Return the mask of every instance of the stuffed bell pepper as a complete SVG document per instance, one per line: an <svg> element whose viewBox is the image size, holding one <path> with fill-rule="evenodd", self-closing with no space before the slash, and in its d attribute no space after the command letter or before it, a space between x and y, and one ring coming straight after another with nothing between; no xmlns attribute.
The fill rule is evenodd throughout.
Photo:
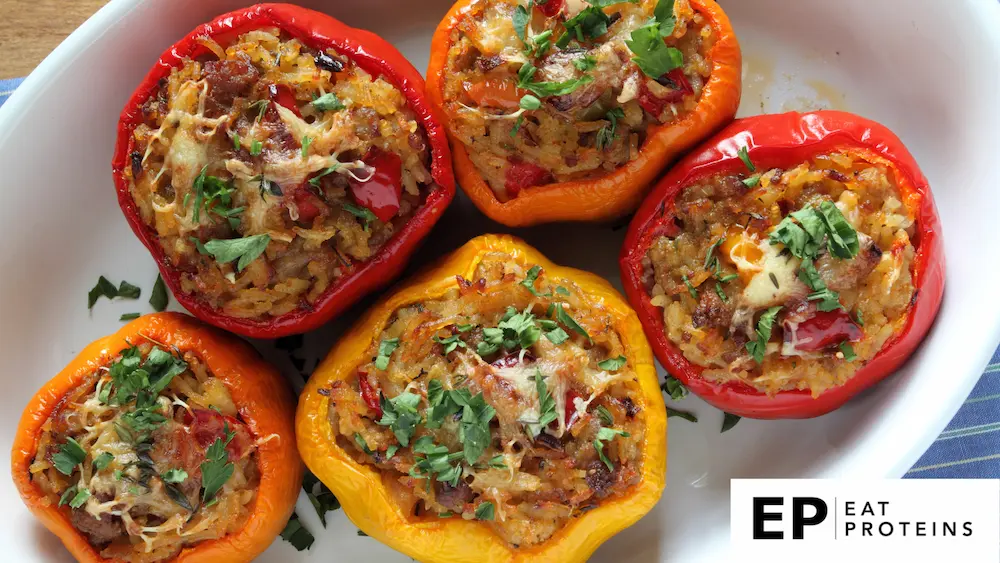
<svg viewBox="0 0 1000 563"><path fill-rule="evenodd" d="M420 74L391 45L369 32L350 28L323 14L284 4L263 4L225 14L195 30L165 52L130 99L121 116L113 169L120 205L133 230L157 261L164 279L180 303L203 321L250 337L274 337L311 330L398 274L417 245L444 211L455 192L446 135L424 99Z"/></svg>
<svg viewBox="0 0 1000 563"><path fill-rule="evenodd" d="M445 113L461 187L486 215L506 225L521 226L555 221L611 219L633 211L661 171L679 154L732 120L739 104L741 85L741 52L728 19L715 0L459 0L444 19L434 35L427 77L428 98Z"/></svg>
<svg viewBox="0 0 1000 563"><path fill-rule="evenodd" d="M939 220L927 180L898 138L883 126L847 112L823 111L753 117L736 121L672 169L643 204L632 223L621 256L623 284L665 369L705 400L730 413L757 418L796 418L817 416L837 408L854 395L890 374L912 354L936 316L943 295L944 261Z"/></svg>
<svg viewBox="0 0 1000 563"><path fill-rule="evenodd" d="M643 516L656 503L664 486L666 451L666 412L655 374L652 354L633 311L607 282L588 273L554 265L529 246L509 236L486 235L473 240L373 308L336 346L308 382L297 412L297 442L307 465L337 496L350 519L364 532L423 562L536 560L582 562L604 541Z"/></svg>
<svg viewBox="0 0 1000 563"><path fill-rule="evenodd" d="M92 343L40 390L26 407L15 436L12 457L12 476L25 504L80 562L118 561L248 562L268 547L285 526L298 494L303 472L293 437L293 400L280 375L243 342L178 313L163 313L141 317L112 335Z"/></svg>

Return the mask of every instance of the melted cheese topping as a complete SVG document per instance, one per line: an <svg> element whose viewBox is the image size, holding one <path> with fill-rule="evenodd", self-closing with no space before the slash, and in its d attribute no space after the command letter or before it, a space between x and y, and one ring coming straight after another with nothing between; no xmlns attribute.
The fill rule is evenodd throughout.
<svg viewBox="0 0 1000 563"><path fill-rule="evenodd" d="M598 363L625 354L621 338L614 330L611 315L568 280L550 279L543 271L534 284L537 296L521 284L531 266L501 253L487 255L477 268L473 282L460 281L460 288L441 298L400 308L372 347L371 357L378 357L382 342L397 342L383 371L374 360L359 367L359 380L330 389L330 420L339 442L362 463L376 465L387 480L398 484L399 502L405 513L428 514L427 518L451 517L475 518L486 502L492 505L494 520L484 523L512 545L526 546L542 543L580 512L623 494L639 479L642 464L641 447L644 425L643 401L632 365L603 369ZM429 438L452 453L466 451L469 439L464 410L446 417L439 426L429 423L432 416L432 382L447 391L468 392L475 402L478 396L495 411L488 424L489 442L477 460L451 460L463 476L456 486L425 472L424 453L412 451L415 441ZM539 335L527 348L481 349L489 333L514 315L535 314L534 325L544 332L551 331L549 307L558 304L589 334L590 340L562 322L556 323L564 337ZM375 389L384 397L383 412L392 411L391 400L407 392L417 394L416 412L420 419L404 447L394 426L385 425L363 397L362 387ZM628 433L603 442L604 462L594 445L597 434L603 426ZM445 354L448 341L455 348Z"/></svg>
<svg viewBox="0 0 1000 563"><path fill-rule="evenodd" d="M155 230L169 262L180 271L181 291L194 295L230 316L249 318L280 316L310 305L346 275L371 258L415 214L432 185L427 137L402 93L382 76L372 76L334 51L317 52L270 29L244 33L224 48L208 38L200 40L219 59L206 61L190 59L172 71L159 90L142 106L146 121L135 129L131 167L125 172L143 221ZM368 209L358 190L394 191L374 178L381 154L400 161L398 191L387 198L398 200L398 207ZM268 237L242 268L235 259L214 252L214 244L252 237Z"/></svg>
<svg viewBox="0 0 1000 563"><path fill-rule="evenodd" d="M712 67L706 56L714 40L711 29L686 0L674 2L675 28L665 42L682 52L684 64L671 80L646 76L632 60L633 54L626 44L634 31L650 23L658 0L624 2L604 8L608 31L601 36L559 45L558 39L568 33L575 37L577 28L567 31L565 24L592 6L583 0L568 0L554 17L544 17L541 11L525 0L479 0L472 3L454 29L445 69L444 96L449 128L455 137L465 144L476 167L502 202L516 197L522 188L548 183L599 177L635 159L651 126L675 121L695 107ZM542 103L539 109L519 110L519 100L530 91L519 84L519 72L529 64L537 70L531 81L568 84L583 81L567 93L552 97L535 90ZM522 41L514 27L515 10L526 9L530 15Z"/></svg>
<svg viewBox="0 0 1000 563"><path fill-rule="evenodd" d="M790 389L807 389L816 394L847 381L905 326L914 293L912 278L914 211L905 207L892 172L886 165L855 155L831 152L787 169L758 170L759 181L752 189L743 183L747 175L710 177L684 189L675 201L675 212L682 231L675 237L660 237L649 247L647 272L652 303L663 308L666 335L690 361L705 368L704 377L719 381L740 380L768 394ZM843 309L820 310L821 297L802 278L802 260L768 238L789 212L832 202L857 233L859 249L856 257L844 260L831 255L824 244L814 262L820 282L832 293ZM759 342L760 320L766 310L779 307L767 342ZM857 357L848 361L841 348L849 344ZM763 359L756 360L751 349Z"/></svg>
<svg viewBox="0 0 1000 563"><path fill-rule="evenodd" d="M197 357L185 353L186 369L173 378L156 400L150 424L135 423L135 403L120 405L115 401L116 384L107 367L103 367L70 393L45 423L39 439L38 454L29 469L33 480L52 504L62 506L76 527L105 558L142 563L161 561L177 554L182 548L223 536L241 528L248 518L258 482L255 448L244 425L237 418L237 410L225 385L210 375ZM233 473L222 485L211 504L202 504L201 487L202 465L206 460L204 441L223 438L226 427L235 432L227 452ZM82 446L86 458L66 476L57 461L70 438ZM138 354L145 359L154 346L147 342L138 346Z"/></svg>

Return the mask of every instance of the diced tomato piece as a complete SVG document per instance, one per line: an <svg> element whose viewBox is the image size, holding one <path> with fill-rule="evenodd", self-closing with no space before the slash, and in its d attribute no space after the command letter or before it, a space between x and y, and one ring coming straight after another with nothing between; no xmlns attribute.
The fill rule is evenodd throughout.
<svg viewBox="0 0 1000 563"><path fill-rule="evenodd" d="M528 92L518 88L512 80L493 78L473 83L463 83L463 89L470 100L475 106L484 107L514 109L519 107L521 98Z"/></svg>
<svg viewBox="0 0 1000 563"><path fill-rule="evenodd" d="M234 437L226 447L230 461L240 459L249 447L251 443L251 438L247 427L236 418L224 415L214 410L208 409L195 409L185 417L190 429L190 434L201 448L206 449L219 439L226 440L226 429L234 433Z"/></svg>
<svg viewBox="0 0 1000 563"><path fill-rule="evenodd" d="M521 352L509 353L495 360L491 365L497 368L514 367L523 360L526 363L536 361L536 358L530 352L524 351L523 359L521 356Z"/></svg>
<svg viewBox="0 0 1000 563"><path fill-rule="evenodd" d="M644 77L640 81L638 100L641 107L654 116L660 116L668 104L681 101L685 96L693 93L693 89L684 74L682 68L677 68L664 75L668 83L665 87L670 90L663 96L654 94L649 85L648 80Z"/></svg>
<svg viewBox="0 0 1000 563"><path fill-rule="evenodd" d="M321 199L304 184L294 190L291 194L295 205L298 211L298 221L311 224L316 217L326 212L328 207Z"/></svg>
<svg viewBox="0 0 1000 563"><path fill-rule="evenodd" d="M359 373L358 378L360 391L363 399L370 409L376 413L376 419L381 419L383 414L380 403L378 390L374 388L370 382L366 373Z"/></svg>
<svg viewBox="0 0 1000 563"><path fill-rule="evenodd" d="M516 197L521 190L529 187L547 184L552 182L553 178L550 172L543 168L534 164L528 162L511 160L505 174L505 187L507 191L507 195L512 198Z"/></svg>
<svg viewBox="0 0 1000 563"><path fill-rule="evenodd" d="M815 352L836 346L845 341L854 342L861 340L863 332L844 309L826 312L816 310L813 306L803 313L793 312L788 315L783 322L783 328L786 333L786 342L793 342L795 349L805 352Z"/></svg>
<svg viewBox="0 0 1000 563"><path fill-rule="evenodd" d="M288 86L280 86L271 84L268 89L270 97L274 102L292 111L296 116L301 117L301 114L292 91Z"/></svg>
<svg viewBox="0 0 1000 563"><path fill-rule="evenodd" d="M564 0L538 0L535 4L539 11L547 17L554 17L561 11L564 5Z"/></svg>
<svg viewBox="0 0 1000 563"><path fill-rule="evenodd" d="M565 410L566 427L570 429L579 417L579 415L575 403L575 399L579 398L583 399L583 395L571 389L566 393Z"/></svg>
<svg viewBox="0 0 1000 563"><path fill-rule="evenodd" d="M370 179L364 182L351 178L349 182L352 196L355 202L371 211L381 222L389 222L395 216L399 209L402 190L402 164L401 159L397 154L372 147L362 160L368 165L375 169Z"/></svg>

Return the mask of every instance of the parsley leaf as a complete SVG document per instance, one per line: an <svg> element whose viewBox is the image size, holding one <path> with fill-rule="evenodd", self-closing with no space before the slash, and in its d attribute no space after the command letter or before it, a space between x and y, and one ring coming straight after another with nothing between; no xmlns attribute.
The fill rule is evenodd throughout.
<svg viewBox="0 0 1000 563"><path fill-rule="evenodd" d="M685 386L677 379L671 375L667 375L664 382L660 387L672 400L680 400L686 397L688 392Z"/></svg>
<svg viewBox="0 0 1000 563"><path fill-rule="evenodd" d="M856 232L846 220L839 209L833 202L823 200L818 207L826 227L828 236L828 249L831 254L842 259L850 259L855 257L860 250L858 237Z"/></svg>
<svg viewBox="0 0 1000 563"><path fill-rule="evenodd" d="M589 75L584 75L580 77L561 82L535 82L531 80L538 69L534 65L529 62L523 65L518 73L518 87L528 90L539 97L560 96L570 94L581 86L593 81L593 77Z"/></svg>
<svg viewBox="0 0 1000 563"><path fill-rule="evenodd" d="M333 494L314 474L307 470L305 473L303 481L303 487L323 526L326 527L326 516L327 512L341 508L339 501Z"/></svg>
<svg viewBox="0 0 1000 563"><path fill-rule="evenodd" d="M615 107L607 112L606 118L610 123L598 130L596 137L596 146L598 150L603 150L609 147L613 142L617 135L616 131L618 119L625 118L624 111L620 108Z"/></svg>
<svg viewBox="0 0 1000 563"><path fill-rule="evenodd" d="M451 399L457 404L462 406L462 417L459 427L458 439L463 445L463 454L467 463L474 464L482 455L490 443L491 439L489 428L490 422L495 417L495 409L487 403L482 392L472 397L468 389L454 390L450 394Z"/></svg>
<svg viewBox="0 0 1000 563"><path fill-rule="evenodd" d="M781 306L776 306L768 309L759 319L756 331L757 339L746 343L746 349L758 364L762 363L765 354L767 342L769 341L771 335L774 322L777 314L782 308Z"/></svg>
<svg viewBox="0 0 1000 563"><path fill-rule="evenodd" d="M600 459L610 471L614 471L614 465L605 454L604 449L604 443L608 441L613 440L616 436L629 437L630 433L620 430L606 427L602 427L598 432L593 444L598 454Z"/></svg>
<svg viewBox="0 0 1000 563"><path fill-rule="evenodd" d="M120 316L119 320L124 322L125 321L130 321L139 318L142 313L134 312L132 313L125 313Z"/></svg>
<svg viewBox="0 0 1000 563"><path fill-rule="evenodd" d="M697 417L692 413L685 411L674 409L668 406L666 408L668 418L674 417L678 417L696 424L698 421Z"/></svg>
<svg viewBox="0 0 1000 563"><path fill-rule="evenodd" d="M846 361L854 361L857 357L857 356L850 342L845 340L846 341L841 342L838 347L843 354Z"/></svg>
<svg viewBox="0 0 1000 563"><path fill-rule="evenodd" d="M492 502L483 502L476 507L475 512L475 517L477 520L492 521L495 517L495 508Z"/></svg>
<svg viewBox="0 0 1000 563"><path fill-rule="evenodd" d="M422 418L417 412L416 407L420 404L421 396L408 391L388 400L384 395L380 397L380 405L384 414L377 424L390 427L400 444L405 447L409 446L410 440Z"/></svg>
<svg viewBox="0 0 1000 563"><path fill-rule="evenodd" d="M202 498L205 503L212 502L218 492L233 474L235 467L233 463L229 462L226 447L235 437L235 433L230 430L227 425L225 429L225 440L221 437L217 438L208 448L206 452L206 460L199 465L202 473L202 485L203 491Z"/></svg>
<svg viewBox="0 0 1000 563"><path fill-rule="evenodd" d="M564 311L562 303L556 303L553 308L555 319L575 332L585 337L589 340L591 339L587 331L572 318L569 314Z"/></svg>
<svg viewBox="0 0 1000 563"><path fill-rule="evenodd" d="M266 233L235 239L224 240L214 239L204 244L205 248L219 263L227 263L238 259L237 271L241 271L264 252L270 241L270 236Z"/></svg>
<svg viewBox="0 0 1000 563"><path fill-rule="evenodd" d="M603 405L599 405L595 410L598 417L603 425L608 426L613 425L613 417L609 410L605 407Z"/></svg>
<svg viewBox="0 0 1000 563"><path fill-rule="evenodd" d="M258 156L261 154L263 146L261 141L256 139L252 139L249 152L251 156Z"/></svg>
<svg viewBox="0 0 1000 563"><path fill-rule="evenodd" d="M579 58L574 59L572 63L576 69L582 72L586 72L593 69L597 63L597 59L590 55L586 55Z"/></svg>
<svg viewBox="0 0 1000 563"><path fill-rule="evenodd" d="M343 202L342 205L343 209L361 220L364 231L368 231L370 224L378 218L376 216L372 211L365 207L355 205L348 202Z"/></svg>
<svg viewBox="0 0 1000 563"><path fill-rule="evenodd" d="M526 278L519 283L528 289L533 295L543 297L550 297L551 293L542 294L537 291L534 286L535 282L542 271L541 266L533 265L526 274Z"/></svg>
<svg viewBox="0 0 1000 563"><path fill-rule="evenodd" d="M188 477L188 473L182 469L171 468L164 472L161 477L164 482L175 484L184 482Z"/></svg>
<svg viewBox="0 0 1000 563"><path fill-rule="evenodd" d="M84 505L91 495L91 492L86 488L82 488L77 491L73 497L68 503L70 507L75 509L79 508Z"/></svg>
<svg viewBox="0 0 1000 563"><path fill-rule="evenodd" d="M340 168L340 164L334 164L321 171L315 176L309 180L309 184L313 186L319 186L321 178L332 173L336 172Z"/></svg>
<svg viewBox="0 0 1000 563"><path fill-rule="evenodd" d="M119 297L130 299L137 299L141 292L140 288L126 281L122 281L117 289L105 276L100 276L97 283L88 293L88 309L92 309L99 298L103 296L110 300Z"/></svg>
<svg viewBox="0 0 1000 563"><path fill-rule="evenodd" d="M383 371L387 369L391 355L399 345L399 338L393 338L391 339L385 339L380 342L378 353L375 363L376 368Z"/></svg>
<svg viewBox="0 0 1000 563"><path fill-rule="evenodd" d="M616 371L627 365L627 360L625 356L620 355L614 358L609 358L597 363L597 366L603 370L610 371Z"/></svg>
<svg viewBox="0 0 1000 563"><path fill-rule="evenodd" d="M477 353L481 356L486 356L497 352L502 348L508 351L518 348L527 349L536 343L542 333L541 329L537 323L535 315L527 311L519 313L513 307L509 307L497 328L483 328L483 340L477 347ZM557 339L559 335L554 335Z"/></svg>
<svg viewBox="0 0 1000 563"><path fill-rule="evenodd" d="M519 107L523 109L528 111L540 109L541 105L541 101L536 97L530 94L526 94L520 99L519 103Z"/></svg>
<svg viewBox="0 0 1000 563"><path fill-rule="evenodd" d="M534 377L539 404L539 415L537 420L533 421L524 421L533 439L537 437L551 422L555 421L558 417L555 401L550 392L543 376L540 370L536 369L536 374Z"/></svg>
<svg viewBox="0 0 1000 563"><path fill-rule="evenodd" d="M301 150L300 154L303 159L307 158L308 154L308 150L313 140L310 136L303 136L301 144Z"/></svg>
<svg viewBox="0 0 1000 563"><path fill-rule="evenodd" d="M512 19L516 34L523 43L527 43L526 36L526 32L527 26L530 20L530 16L528 10L524 5L517 5L513 14Z"/></svg>
<svg viewBox="0 0 1000 563"><path fill-rule="evenodd" d="M432 379L428 384L427 396L430 407L427 412L426 426L432 429L440 427L445 419L459 412L463 408L452 397L451 392L445 390L441 382L436 379Z"/></svg>
<svg viewBox="0 0 1000 563"><path fill-rule="evenodd" d="M654 17L659 26L659 32L662 37L668 37L673 33L676 23L676 19L674 16L674 0L659 0L654 10Z"/></svg>
<svg viewBox="0 0 1000 563"><path fill-rule="evenodd" d="M464 452L449 452L447 447L434 444L431 436L425 435L415 440L411 449L414 454L415 464L411 467L409 475L416 478L426 478L433 475L439 482L448 482L452 487L456 486L463 473L461 465L451 465L466 456ZM416 454L422 454L422 458Z"/></svg>
<svg viewBox="0 0 1000 563"><path fill-rule="evenodd" d="M666 45L661 34L661 29L659 24L654 23L634 30L625 42L634 55L632 59L644 74L654 79L658 78L683 65L683 54L677 49Z"/></svg>
<svg viewBox="0 0 1000 563"><path fill-rule="evenodd" d="M338 111L344 109L346 106L332 93L327 93L318 97L311 102L314 108L320 111Z"/></svg>
<svg viewBox="0 0 1000 563"><path fill-rule="evenodd" d="M724 413L724 419L722 427L720 433L726 432L734 427L741 419L741 417L730 413Z"/></svg>
<svg viewBox="0 0 1000 563"><path fill-rule="evenodd" d="M370 448L367 443L361 435L355 431L354 436L355 443L362 449L362 451L368 455L373 455L373 452Z"/></svg>
<svg viewBox="0 0 1000 563"><path fill-rule="evenodd" d="M52 456L52 462L54 467L61 473L65 475L70 475L74 472L75 467L83 463L86 458L86 452L80 444L70 436L65 443L61 445L59 451Z"/></svg>
<svg viewBox="0 0 1000 563"><path fill-rule="evenodd" d="M432 337L432 341L436 342L442 346L442 354L446 356L460 347L465 348L467 347L466 343L462 341L460 335L454 334L444 338L442 338L436 335Z"/></svg>
<svg viewBox="0 0 1000 563"><path fill-rule="evenodd" d="M696 300L698 299L698 294L697 290L691 283L689 279L686 275L682 275L682 280L692 298Z"/></svg>
<svg viewBox="0 0 1000 563"><path fill-rule="evenodd" d="M153 311L161 312L166 309L169 303L169 297L164 280L159 273L154 284L149 301L150 306L155 310Z"/></svg>
<svg viewBox="0 0 1000 563"><path fill-rule="evenodd" d="M756 168L749 156L747 146L743 146L738 149L738 156L743 163L750 172L755 172Z"/></svg>
<svg viewBox="0 0 1000 563"><path fill-rule="evenodd" d="M303 526L297 514L293 512L285 527L282 531L280 535L283 539L291 544L298 551L302 551L310 549L316 539L311 532Z"/></svg>
<svg viewBox="0 0 1000 563"><path fill-rule="evenodd" d="M93 466L96 473L106 468L114 459L114 455L108 452L103 452L93 460Z"/></svg>

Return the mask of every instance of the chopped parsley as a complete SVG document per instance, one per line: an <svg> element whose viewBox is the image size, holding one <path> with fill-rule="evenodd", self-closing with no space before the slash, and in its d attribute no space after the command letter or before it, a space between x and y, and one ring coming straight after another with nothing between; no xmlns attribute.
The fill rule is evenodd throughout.
<svg viewBox="0 0 1000 563"><path fill-rule="evenodd" d="M692 413L672 408L667 405L666 410L668 419L674 417L678 417L693 423L697 423L698 421L697 417Z"/></svg>
<svg viewBox="0 0 1000 563"><path fill-rule="evenodd" d="M748 153L748 146L743 146L739 148L737 153L739 158L750 172L756 172L756 167L751 160Z"/></svg>
<svg viewBox="0 0 1000 563"><path fill-rule="evenodd" d="M348 202L343 202L342 205L343 209L361 220L364 231L368 231L371 223L378 219L372 211L365 207L352 204Z"/></svg>
<svg viewBox="0 0 1000 563"><path fill-rule="evenodd" d="M673 14L674 0L660 0L654 10L654 17L648 24L633 31L630 36L625 42L634 55L632 59L642 72L651 78L656 79L683 65L683 54L677 49L666 45L664 38L672 34L676 22Z"/></svg>
<svg viewBox="0 0 1000 563"><path fill-rule="evenodd" d="M673 400L680 400L686 397L688 392L685 386L677 379L671 375L668 374L665 379L664 383L659 387Z"/></svg>
<svg viewBox="0 0 1000 563"><path fill-rule="evenodd" d="M593 444L598 454L600 459L610 471L614 471L614 465L606 455L604 451L605 442L612 440L617 436L628 437L630 436L628 432L612 428L602 427L598 432Z"/></svg>
<svg viewBox="0 0 1000 563"><path fill-rule="evenodd" d="M516 34L523 43L527 44L527 27L531 18L528 8L519 4L516 7L512 16L512 20Z"/></svg>
<svg viewBox="0 0 1000 563"><path fill-rule="evenodd" d="M59 506L66 504L75 509L84 505L91 496L91 492L86 488L79 488L76 486L72 486L64 492L59 501Z"/></svg>
<svg viewBox="0 0 1000 563"><path fill-rule="evenodd" d="M698 294L697 290L691 283L687 275L682 275L682 280L692 298L696 300L698 299Z"/></svg>
<svg viewBox="0 0 1000 563"><path fill-rule="evenodd" d="M380 397L380 404L383 414L377 424L390 427L400 444L405 447L409 446L410 440L414 433L418 424L422 421L422 417L418 414L417 409L421 399L420 395L408 391L388 400L384 395Z"/></svg>
<svg viewBox="0 0 1000 563"><path fill-rule="evenodd" d="M850 342L845 340L838 345L839 349L843 355L846 361L851 361L856 360L857 356Z"/></svg>
<svg viewBox="0 0 1000 563"><path fill-rule="evenodd" d="M432 341L436 342L442 346L442 354L446 356L460 347L464 348L468 347L458 334L453 334L445 338L442 338L436 335L432 337Z"/></svg>
<svg viewBox="0 0 1000 563"><path fill-rule="evenodd" d="M238 260L237 265L237 271L239 272L246 268L251 262L263 254L270 241L270 236L264 233L256 235L235 239L222 240L218 239L211 240L204 244L206 251L213 255L218 262L227 263Z"/></svg>
<svg viewBox="0 0 1000 563"><path fill-rule="evenodd" d="M541 371L536 369L536 374L533 378L536 385L536 391L539 401L539 414L537 419L533 420L522 419L521 422L525 423L533 439L539 435L543 429L558 418L555 401L550 392Z"/></svg>
<svg viewBox="0 0 1000 563"><path fill-rule="evenodd" d="M616 131L618 119L625 118L624 111L620 108L615 107L607 112L606 118L610 123L598 130L596 137L596 146L598 150L604 150L612 145L617 135Z"/></svg>
<svg viewBox="0 0 1000 563"><path fill-rule="evenodd" d="M188 473L182 469L171 468L164 472L161 477L164 482L175 484L184 482L188 477Z"/></svg>
<svg viewBox="0 0 1000 563"><path fill-rule="evenodd" d="M394 338L390 339L386 339L381 341L379 345L378 355L375 361L376 368L383 371L387 369L391 355L399 345L399 338Z"/></svg>
<svg viewBox="0 0 1000 563"><path fill-rule="evenodd" d="M425 435L416 439L412 448L415 462L408 473L415 478L427 478L433 476L437 481L449 484L453 487L457 486L463 472L461 465L452 465L465 457L465 452L449 452L446 446L434 444L431 436Z"/></svg>
<svg viewBox="0 0 1000 563"><path fill-rule="evenodd" d="M483 328L483 340L477 345L477 353L481 356L486 356L496 353L502 349L509 351L519 348L528 349L541 337L542 329L536 321L536 316L527 310L519 313L514 307L508 307L497 328Z"/></svg>
<svg viewBox="0 0 1000 563"><path fill-rule="evenodd" d="M721 428L720 433L724 433L733 428L741 419L741 417L730 413L724 413L724 417L723 424Z"/></svg>
<svg viewBox="0 0 1000 563"><path fill-rule="evenodd" d="M777 313L782 309L781 305L770 308L762 314L758 322L756 331L757 339L746 343L746 349L758 364L762 363L765 353L767 344L770 338Z"/></svg>
<svg viewBox="0 0 1000 563"><path fill-rule="evenodd" d="M110 300L120 297L128 299L136 299L140 297L141 292L140 288L124 280L117 287L106 278L104 276L100 276L97 283L88 293L88 309L92 309L100 297L105 297Z"/></svg>
<svg viewBox="0 0 1000 563"><path fill-rule="evenodd" d="M93 460L93 465L95 472L101 471L107 467L114 459L114 455L108 452L103 452Z"/></svg>
<svg viewBox="0 0 1000 563"><path fill-rule="evenodd" d="M250 150L249 151L251 156L258 156L261 154L263 146L261 141L256 139L251 140Z"/></svg>
<svg viewBox="0 0 1000 563"><path fill-rule="evenodd" d="M855 313L855 319L858 325L863 327L864 326L864 322L862 316L862 314L860 310L856 310Z"/></svg>
<svg viewBox="0 0 1000 563"><path fill-rule="evenodd" d="M521 98L519 105L520 108L526 110L538 110L541 106L541 101L536 97L532 95L528 94Z"/></svg>
<svg viewBox="0 0 1000 563"><path fill-rule="evenodd" d="M327 93L314 99L311 103L313 107L320 111L338 111L344 109L346 106L339 100L337 96L332 93Z"/></svg>
<svg viewBox="0 0 1000 563"><path fill-rule="evenodd" d="M158 274L152 290L149 302L154 311L161 312L166 309L169 303L169 297L164 280L160 274Z"/></svg>
<svg viewBox="0 0 1000 563"><path fill-rule="evenodd" d="M308 155L308 150L313 140L310 136L303 136L301 143L301 156L304 160Z"/></svg>
<svg viewBox="0 0 1000 563"><path fill-rule="evenodd" d="M555 320L561 323L591 341L591 338L585 329L574 320L564 309L562 303L555 303L553 309Z"/></svg>
<svg viewBox="0 0 1000 563"><path fill-rule="evenodd" d="M625 356L620 355L614 358L609 358L597 363L597 366L603 370L610 371L616 371L627 365L627 360Z"/></svg>
<svg viewBox="0 0 1000 563"><path fill-rule="evenodd" d="M570 94L581 86L593 81L593 77L589 75L584 75L580 77L561 82L534 82L532 79L538 69L531 63L527 62L522 66L518 72L518 87L525 89L540 97L560 96Z"/></svg>
<svg viewBox="0 0 1000 563"><path fill-rule="evenodd" d="M303 481L303 488L307 496L314 508L323 526L326 527L326 514L330 511L339 509L340 505L339 501L333 493L313 474L308 469L305 473Z"/></svg>
<svg viewBox="0 0 1000 563"><path fill-rule="evenodd" d="M219 437L209 446L206 452L206 460L199 465L202 473L202 501L207 504L214 501L218 492L233 474L235 467L233 463L229 462L228 454L226 448L236 435L225 425L225 439Z"/></svg>
<svg viewBox="0 0 1000 563"><path fill-rule="evenodd" d="M334 164L321 171L315 176L309 180L309 184L319 187L321 178L332 173L336 172L340 168L340 164Z"/></svg>
<svg viewBox="0 0 1000 563"><path fill-rule="evenodd" d="M582 72L586 72L595 68L597 62L596 58L590 55L586 55L584 56L573 60L573 64L576 69Z"/></svg>
<svg viewBox="0 0 1000 563"><path fill-rule="evenodd" d="M492 502L483 502L478 505L475 510L475 517L477 520L492 521L495 517L495 508Z"/></svg>
<svg viewBox="0 0 1000 563"><path fill-rule="evenodd" d="M486 402L482 393L472 396L468 389L462 388L449 393L451 400L462 407L462 416L459 427L458 438L463 445L463 452L465 460L470 465L476 463L490 444L490 421L495 417L495 409Z"/></svg>
<svg viewBox="0 0 1000 563"><path fill-rule="evenodd" d="M761 175L757 174L752 176L751 176L742 180L742 183L746 186L750 188L755 187L759 184Z"/></svg>
<svg viewBox="0 0 1000 563"><path fill-rule="evenodd" d="M595 410L598 417L603 425L608 426L613 425L613 416L607 408L600 404Z"/></svg>
<svg viewBox="0 0 1000 563"><path fill-rule="evenodd" d="M370 448L367 443L361 435L357 431L354 434L354 440L361 450L368 455L373 455L373 452Z"/></svg>
<svg viewBox="0 0 1000 563"><path fill-rule="evenodd" d="M303 526L297 514L294 511L280 534L283 539L291 544L298 551L308 550L313 545L315 538L311 532Z"/></svg>
<svg viewBox="0 0 1000 563"><path fill-rule="evenodd" d="M54 467L61 473L65 475L71 475L76 467L84 462L86 458L86 452L80 444L70 436L66 442L61 445L59 451L52 456L52 462Z"/></svg>
<svg viewBox="0 0 1000 563"><path fill-rule="evenodd" d="M123 322L126 321L130 321L139 318L142 313L134 312L132 313L125 313L120 316L119 320Z"/></svg>

